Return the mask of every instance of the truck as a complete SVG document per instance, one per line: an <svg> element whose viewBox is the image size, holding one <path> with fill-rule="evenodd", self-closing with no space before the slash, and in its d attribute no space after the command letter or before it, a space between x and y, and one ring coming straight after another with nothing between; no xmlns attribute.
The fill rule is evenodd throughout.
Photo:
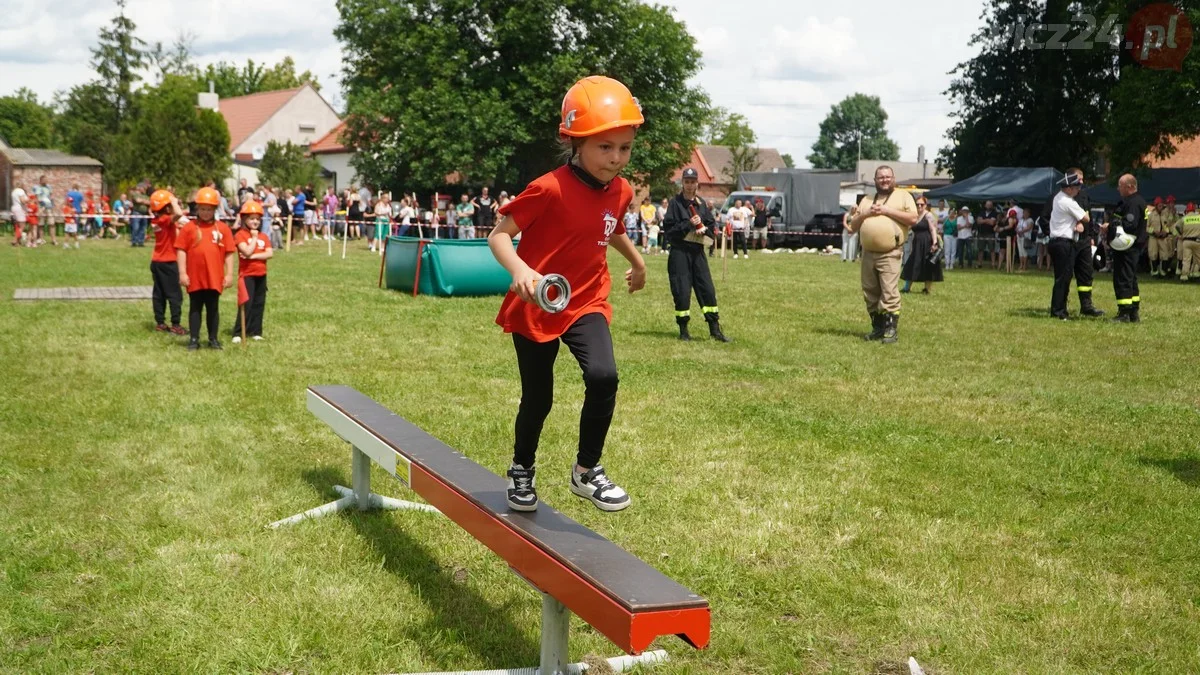
<svg viewBox="0 0 1200 675"><path fill-rule="evenodd" d="M843 208L839 205L840 189L840 174L816 172L806 169L781 169L770 172L744 172L738 176L738 188L729 195L721 210L724 214L738 199L755 206L760 200L772 219L771 231L768 236L768 245L772 248L784 247L795 248L805 247L822 248L827 245L841 246Z"/></svg>

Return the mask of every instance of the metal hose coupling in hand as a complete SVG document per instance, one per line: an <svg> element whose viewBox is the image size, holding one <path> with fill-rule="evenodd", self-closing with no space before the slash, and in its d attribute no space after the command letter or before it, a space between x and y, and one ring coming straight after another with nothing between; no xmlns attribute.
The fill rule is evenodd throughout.
<svg viewBox="0 0 1200 675"><path fill-rule="evenodd" d="M537 283L535 290L535 298L538 305L545 311L549 313L558 313L564 310L570 301L571 289L570 285L566 278L559 274L550 274L542 277ZM551 290L557 291L551 299Z"/></svg>

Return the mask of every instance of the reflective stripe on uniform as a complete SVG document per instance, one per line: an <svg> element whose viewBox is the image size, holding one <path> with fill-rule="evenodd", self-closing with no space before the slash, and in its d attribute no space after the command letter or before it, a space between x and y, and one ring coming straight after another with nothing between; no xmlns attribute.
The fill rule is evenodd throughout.
<svg viewBox="0 0 1200 675"><path fill-rule="evenodd" d="M683 310L681 311L676 311L675 314L676 317L688 317L690 314L690 310Z"/></svg>
<svg viewBox="0 0 1200 675"><path fill-rule="evenodd" d="M703 307L702 310L704 314L713 313L718 313L718 306L712 306L710 307Z"/></svg>
<svg viewBox="0 0 1200 675"><path fill-rule="evenodd" d="M1080 292L1090 292L1093 290L1093 286L1080 286L1076 288Z"/></svg>
<svg viewBox="0 0 1200 675"><path fill-rule="evenodd" d="M1139 302L1140 302L1140 296L1134 296L1131 300L1136 303Z"/></svg>
<svg viewBox="0 0 1200 675"><path fill-rule="evenodd" d="M1119 306L1125 306L1134 304L1134 299L1118 299L1116 304Z"/></svg>

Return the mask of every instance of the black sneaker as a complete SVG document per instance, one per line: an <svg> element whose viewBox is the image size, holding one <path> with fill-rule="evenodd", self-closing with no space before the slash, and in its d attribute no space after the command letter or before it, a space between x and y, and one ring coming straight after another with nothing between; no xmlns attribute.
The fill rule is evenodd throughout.
<svg viewBox="0 0 1200 675"><path fill-rule="evenodd" d="M624 490L608 479L602 466L598 466L584 473L577 473L574 465L571 470L571 489L576 495L592 501L599 509L610 512L623 510L630 505L631 499Z"/></svg>
<svg viewBox="0 0 1200 675"><path fill-rule="evenodd" d="M536 511L538 504L535 483L535 468L525 469L522 465L513 464L507 472L508 479L507 500L510 509L517 511L528 512Z"/></svg>
<svg viewBox="0 0 1200 675"><path fill-rule="evenodd" d="M214 339L210 339L208 344L209 348L217 350L222 350L223 348L222 344L218 340Z"/></svg>
<svg viewBox="0 0 1200 675"><path fill-rule="evenodd" d="M200 346L198 340L190 340L186 350L190 351L195 351L199 350Z"/></svg>

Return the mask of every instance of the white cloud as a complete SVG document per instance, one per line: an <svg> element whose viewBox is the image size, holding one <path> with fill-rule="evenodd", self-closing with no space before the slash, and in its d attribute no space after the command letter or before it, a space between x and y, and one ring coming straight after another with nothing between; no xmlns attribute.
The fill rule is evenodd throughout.
<svg viewBox="0 0 1200 675"><path fill-rule="evenodd" d="M780 25L774 26L770 33L770 39L756 44L759 55L755 57L755 76L784 80L827 81L853 76L863 71L866 63L856 41L853 22L844 17L838 17L828 23L810 15L802 21L800 27L793 29Z"/></svg>

